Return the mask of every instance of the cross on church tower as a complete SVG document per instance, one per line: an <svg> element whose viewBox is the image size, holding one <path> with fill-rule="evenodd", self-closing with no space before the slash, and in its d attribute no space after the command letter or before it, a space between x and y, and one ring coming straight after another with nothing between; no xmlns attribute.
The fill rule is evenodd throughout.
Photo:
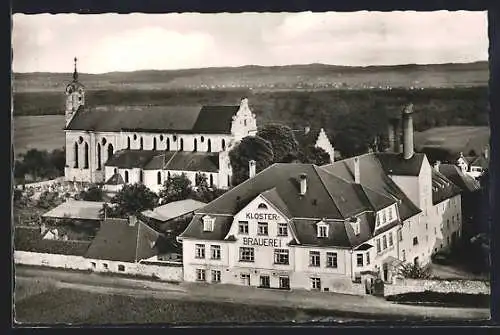
<svg viewBox="0 0 500 335"><path fill-rule="evenodd" d="M77 63L77 57L75 57L74 60L74 67L73 80L76 81L78 80Z"/></svg>

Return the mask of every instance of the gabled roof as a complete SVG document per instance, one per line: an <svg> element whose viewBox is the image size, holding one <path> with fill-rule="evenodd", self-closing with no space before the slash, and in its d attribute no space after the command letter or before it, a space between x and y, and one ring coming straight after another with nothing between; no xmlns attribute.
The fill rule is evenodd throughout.
<svg viewBox="0 0 500 335"><path fill-rule="evenodd" d="M191 133L230 133L232 117L238 112L239 106L123 106L101 106L93 108L80 108L66 128L68 130L83 130L108 132L131 131L164 132Z"/></svg>
<svg viewBox="0 0 500 335"><path fill-rule="evenodd" d="M159 170L163 169L167 170L184 171L218 172L219 168L219 153L199 152L175 151L130 150L126 149L118 151L106 162L106 166L131 169L132 168L138 168L146 170Z"/></svg>
<svg viewBox="0 0 500 335"><path fill-rule="evenodd" d="M119 173L114 173L105 183L105 185L121 185L125 184L125 182L123 178Z"/></svg>
<svg viewBox="0 0 500 335"><path fill-rule="evenodd" d="M157 253L155 249L155 244L160 234L138 221L134 225L130 225L127 219L107 219L101 223L101 227L85 255L86 258L127 262L134 262L154 256Z"/></svg>
<svg viewBox="0 0 500 335"><path fill-rule="evenodd" d="M100 202L77 200L69 200L65 202L42 215L42 217L49 218L66 218L88 220L100 220L99 213L103 206L104 202Z"/></svg>
<svg viewBox="0 0 500 335"><path fill-rule="evenodd" d="M187 227L179 236L180 237L194 238L204 240L210 240L208 241L216 240L220 241L224 239L229 231L233 220L233 216L218 215L214 215L210 214L210 216L215 218L214 229L213 231L204 231L203 227L204 228L202 219L206 214L196 214L191 221Z"/></svg>
<svg viewBox="0 0 500 335"><path fill-rule="evenodd" d="M426 154L420 153L414 153L410 159L404 159L401 153L384 152L386 153L375 153L386 173L390 175L409 176L418 176L420 172L425 155Z"/></svg>
<svg viewBox="0 0 500 335"><path fill-rule="evenodd" d="M441 163L439 166L439 170L443 175L460 188L464 191L468 192L472 192L476 191L480 189L480 183L468 174L464 174L460 169L460 168L453 164L447 164Z"/></svg>
<svg viewBox="0 0 500 335"><path fill-rule="evenodd" d="M392 199L397 200L399 209L400 217L403 221L421 212L421 211L405 194L386 173L380 161L375 153L371 153L358 156L360 171L360 183L364 189L369 189ZM354 182L354 157L342 160L323 166L321 168L350 182Z"/></svg>
<svg viewBox="0 0 500 335"><path fill-rule="evenodd" d="M142 212L141 214L149 218L155 219L159 221L167 221L184 215L195 211L196 210L201 208L206 205L204 202L197 201L192 199L182 200L173 202L157 207L152 210L147 210Z"/></svg>
<svg viewBox="0 0 500 335"><path fill-rule="evenodd" d="M461 189L452 182L441 173L433 169L432 172L432 201L434 205L439 203L447 199L451 198L460 193Z"/></svg>

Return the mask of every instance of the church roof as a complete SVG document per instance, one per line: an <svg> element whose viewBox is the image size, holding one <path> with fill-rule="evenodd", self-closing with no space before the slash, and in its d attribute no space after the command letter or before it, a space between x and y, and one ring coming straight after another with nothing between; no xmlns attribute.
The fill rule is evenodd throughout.
<svg viewBox="0 0 500 335"><path fill-rule="evenodd" d="M101 106L92 108L84 107L80 108L66 128L66 130L82 130L106 132L135 131L152 132L199 133L205 133L228 134L231 132L232 118L237 112L240 106L236 105L234 106L120 106Z"/></svg>
<svg viewBox="0 0 500 335"><path fill-rule="evenodd" d="M132 168L140 168L146 170L159 170L161 169L179 171L190 171L217 172L219 169L219 162L218 153L198 152L170 151L136 150L127 150L118 151L107 161L105 165L114 167L131 169Z"/></svg>

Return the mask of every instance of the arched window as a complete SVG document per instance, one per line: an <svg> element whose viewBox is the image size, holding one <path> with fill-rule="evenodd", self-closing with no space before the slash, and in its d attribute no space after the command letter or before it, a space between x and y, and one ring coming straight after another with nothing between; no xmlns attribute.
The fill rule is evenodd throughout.
<svg viewBox="0 0 500 335"><path fill-rule="evenodd" d="M127 138L127 149L130 150L131 146L131 140L129 136Z"/></svg>
<svg viewBox="0 0 500 335"><path fill-rule="evenodd" d="M258 208L261 209L267 209L268 208L266 204L262 203L258 205Z"/></svg>
<svg viewBox="0 0 500 335"><path fill-rule="evenodd" d="M104 146L107 142L106 138L102 138L102 145Z"/></svg>
<svg viewBox="0 0 500 335"><path fill-rule="evenodd" d="M114 168L114 174L117 174L118 173L118 169L116 168Z"/></svg>
<svg viewBox="0 0 500 335"><path fill-rule="evenodd" d="M183 151L183 140L181 137L179 147L179 151Z"/></svg>
<svg viewBox="0 0 500 335"><path fill-rule="evenodd" d="M140 137L140 150L143 150L144 140L143 142L143 137Z"/></svg>
<svg viewBox="0 0 500 335"><path fill-rule="evenodd" d="M144 179L144 172L145 171L141 170L139 172L139 182L142 183L143 183Z"/></svg>
<svg viewBox="0 0 500 335"><path fill-rule="evenodd" d="M167 178L170 179L171 177L169 170L167 173Z"/></svg>
<svg viewBox="0 0 500 335"><path fill-rule="evenodd" d="M167 138L166 141L166 150L169 151L170 149L170 138Z"/></svg>
<svg viewBox="0 0 500 335"><path fill-rule="evenodd" d="M79 161L78 148L79 150L78 145L78 144L79 143L75 142L74 147L74 158L75 162L74 167L77 168L79 167Z"/></svg>
<svg viewBox="0 0 500 335"><path fill-rule="evenodd" d="M160 185L162 184L162 178L161 171L158 171L157 174L157 184Z"/></svg>
<svg viewBox="0 0 500 335"><path fill-rule="evenodd" d="M194 147L193 151L195 151L196 153L197 149L197 140L195 137L194 142Z"/></svg>
<svg viewBox="0 0 500 335"><path fill-rule="evenodd" d="M152 150L156 150L157 148L157 143L156 138L153 138L153 146Z"/></svg>
<svg viewBox="0 0 500 335"><path fill-rule="evenodd" d="M125 179L125 183L128 183L129 181L129 175L128 171L125 171L124 174L125 178L123 179Z"/></svg>
<svg viewBox="0 0 500 335"><path fill-rule="evenodd" d="M89 147L87 142L85 142L84 149L84 167L85 169L89 168Z"/></svg>
<svg viewBox="0 0 500 335"><path fill-rule="evenodd" d="M208 139L207 142L207 152L211 152L211 139Z"/></svg>
<svg viewBox="0 0 500 335"><path fill-rule="evenodd" d="M112 157L114 153L114 149L112 144L111 143L108 145L107 154L107 158L108 160Z"/></svg>
<svg viewBox="0 0 500 335"><path fill-rule="evenodd" d="M211 173L209 178L210 182L210 187L213 187L213 176Z"/></svg>
<svg viewBox="0 0 500 335"><path fill-rule="evenodd" d="M97 145L97 170L101 170L101 146L99 142Z"/></svg>
<svg viewBox="0 0 500 335"><path fill-rule="evenodd" d="M226 146L225 139L222 139L221 144L223 152L226 148Z"/></svg>

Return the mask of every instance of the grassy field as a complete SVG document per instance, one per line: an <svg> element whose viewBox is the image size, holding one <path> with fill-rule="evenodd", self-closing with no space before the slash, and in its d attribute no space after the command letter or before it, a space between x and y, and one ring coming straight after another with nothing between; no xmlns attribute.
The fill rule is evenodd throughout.
<svg viewBox="0 0 500 335"><path fill-rule="evenodd" d="M59 149L63 147L65 143L64 133L63 129L64 125L64 115L44 115L42 116L24 116L14 117L13 122L14 136L14 150L16 156L23 153L32 148L41 149L50 151L54 149Z"/></svg>
<svg viewBox="0 0 500 335"><path fill-rule="evenodd" d="M18 292L25 292L15 305L16 322L27 323L57 324L61 323L82 324L109 324L138 323L174 323L237 322L241 323L250 322L276 322L305 321L312 320L314 316L298 309L277 307L262 307L229 303L195 302L135 297L92 293L69 289L57 289L46 287L38 292L26 285L16 286L16 296L20 297Z"/></svg>

